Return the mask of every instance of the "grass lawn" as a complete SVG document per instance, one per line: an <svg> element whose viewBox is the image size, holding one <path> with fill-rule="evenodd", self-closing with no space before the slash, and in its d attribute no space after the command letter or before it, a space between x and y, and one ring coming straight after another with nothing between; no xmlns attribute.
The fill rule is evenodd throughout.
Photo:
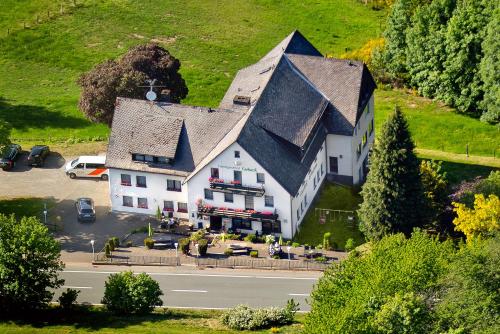
<svg viewBox="0 0 500 334"><path fill-rule="evenodd" d="M54 200L50 199L42 198L0 198L0 214L10 215L11 214L15 214L16 217L29 216L34 216L43 219L44 204L46 204L49 210L54 204Z"/></svg>
<svg viewBox="0 0 500 334"><path fill-rule="evenodd" d="M215 333L270 333L270 330L252 331L235 331L227 329L220 324L218 318L222 312L216 311L170 310L145 316L114 316L101 309L93 309L89 311L81 311L69 316L60 313L55 310L44 312L36 316L30 316L30 320L8 321L0 321L0 333L7 334L21 334L28 333L47 334L86 333L90 332L95 333L157 333L180 334L188 333L192 334ZM280 333L289 334L301 332L304 315L300 314L297 317L297 323L280 328Z"/></svg>
<svg viewBox="0 0 500 334"><path fill-rule="evenodd" d="M344 210L356 211L361 201L361 197L353 192L352 188L337 185L325 182L319 196L312 205L308 211L300 227L299 233L295 236L294 241L304 244L315 245L322 244L324 233L331 232L331 240L336 244L338 249L344 249L345 244L347 239L354 238L356 245L364 244L364 238L359 230L356 222L349 222L346 215L332 219L327 219L325 224L319 224L319 217L315 215L316 208Z"/></svg>

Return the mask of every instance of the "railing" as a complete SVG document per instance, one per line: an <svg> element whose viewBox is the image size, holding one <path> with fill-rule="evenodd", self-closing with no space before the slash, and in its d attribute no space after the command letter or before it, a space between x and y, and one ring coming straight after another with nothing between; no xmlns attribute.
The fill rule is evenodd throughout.
<svg viewBox="0 0 500 334"><path fill-rule="evenodd" d="M244 195L250 195L258 197L262 197L265 193L265 190L263 186L258 187L243 185L240 183L228 183L220 182L223 180L217 179L209 179L210 185L210 189L217 191L223 192L227 192Z"/></svg>
<svg viewBox="0 0 500 334"><path fill-rule="evenodd" d="M275 270L308 270L323 271L331 264L314 261L294 260L260 259L254 258L230 257L225 259L205 258L194 258L195 265L199 267L232 268L264 269ZM123 257L107 257L100 252L92 263L97 264L132 265L147 265L170 266L180 266L182 262L190 262L191 266L193 258L187 258L181 261L180 257L137 256Z"/></svg>
<svg viewBox="0 0 500 334"><path fill-rule="evenodd" d="M213 216L222 216L230 218L234 218L251 219L260 221L264 220L269 221L277 221L278 217L278 214L276 214L276 211L272 212L258 212L254 210L248 210L236 209L221 207L204 206L200 206L198 209L198 214L202 215Z"/></svg>

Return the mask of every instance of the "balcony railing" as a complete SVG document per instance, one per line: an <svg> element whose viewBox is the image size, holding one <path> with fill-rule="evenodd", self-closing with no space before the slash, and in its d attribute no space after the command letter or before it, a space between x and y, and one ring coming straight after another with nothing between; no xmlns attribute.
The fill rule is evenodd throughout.
<svg viewBox="0 0 500 334"><path fill-rule="evenodd" d="M261 197L265 195L265 190L263 186L258 187L252 186L243 185L238 181L233 181L230 183L225 183L224 180L215 178L209 178L210 185L210 189L217 191L224 192L228 192L236 194L256 196L257 197Z"/></svg>
<svg viewBox="0 0 500 334"><path fill-rule="evenodd" d="M276 212L266 211L259 212L254 210L235 209L223 207L216 207L208 205L198 206L198 214L201 215L214 216L218 216L230 218L236 218L249 219L259 221L274 221L278 220L278 215Z"/></svg>

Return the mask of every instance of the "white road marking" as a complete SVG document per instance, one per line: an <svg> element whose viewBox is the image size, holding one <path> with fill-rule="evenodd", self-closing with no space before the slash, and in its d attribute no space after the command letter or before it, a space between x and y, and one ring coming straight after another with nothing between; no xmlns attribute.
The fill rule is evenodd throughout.
<svg viewBox="0 0 500 334"><path fill-rule="evenodd" d="M240 275L235 275L213 274L201 274L179 273L161 273L147 272L148 275L157 276L186 276L209 277L236 278L248 278L271 279L294 280L319 280L315 277L295 277L273 276L262 276ZM102 274L112 274L119 273L122 271L96 271L74 270L67 270L63 273L79 273Z"/></svg>
<svg viewBox="0 0 500 334"><path fill-rule="evenodd" d="M65 286L67 285L61 287L63 288L78 289L93 289L93 287L81 286Z"/></svg>
<svg viewBox="0 0 500 334"><path fill-rule="evenodd" d="M182 292L199 293L206 293L209 291L203 290L185 290L179 289L177 290L170 290L173 292Z"/></svg>
<svg viewBox="0 0 500 334"><path fill-rule="evenodd" d="M291 296L309 296L309 294L299 293L291 293L287 295Z"/></svg>

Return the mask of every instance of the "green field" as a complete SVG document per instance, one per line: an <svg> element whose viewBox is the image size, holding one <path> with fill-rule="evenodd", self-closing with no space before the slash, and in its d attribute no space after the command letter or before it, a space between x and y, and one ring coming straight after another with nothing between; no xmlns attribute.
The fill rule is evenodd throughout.
<svg viewBox="0 0 500 334"><path fill-rule="evenodd" d="M38 334L95 333L103 334L124 333L150 333L181 334L230 333L270 333L270 330L250 331L236 331L230 330L221 325L218 319L221 313L217 311L168 310L145 316L116 316L108 313L102 309L83 310L72 314L65 314L54 309L38 314L32 314L29 320L0 321L0 334L21 334L34 333ZM297 315L297 323L280 328L279 333L288 334L297 334L301 332L303 315Z"/></svg>
<svg viewBox="0 0 500 334"><path fill-rule="evenodd" d="M13 214L17 217L29 216L33 216L37 217L43 221L43 213L45 206L48 210L55 205L54 199L48 198L44 199L40 198L0 198L0 214L10 215Z"/></svg>
<svg viewBox="0 0 500 334"><path fill-rule="evenodd" d="M77 6L73 7L73 0L2 0L0 4L0 111L0 118L8 121L15 127L11 138L19 140L39 139L57 141L73 138L88 140L105 138L109 131L104 125L90 124L77 109L79 89L75 82L79 75L105 59L118 57L133 45L154 41L158 42L180 59L182 64L181 72L189 87L189 95L182 103L209 106L217 105L238 69L254 63L294 29L299 29L324 54L339 56L348 49L357 49L370 39L380 35L385 21L386 11L375 11L356 0L322 0L306 4L302 1L242 0L201 1L197 0L145 0L140 2L131 0L76 0ZM418 147L454 153L464 153L467 143L471 155L492 156L495 149L499 150L500 132L498 128L455 113L437 103L397 90L380 90L376 92L376 118L378 127L395 104L400 104L408 116L411 129Z"/></svg>
<svg viewBox="0 0 500 334"><path fill-rule="evenodd" d="M299 233L294 237L294 241L315 246L323 243L323 233L331 232L331 241L335 249L343 249L348 238L353 238L357 246L364 243L364 238L359 230L356 222L352 222L347 219L347 214L338 214L334 217L328 217L323 225L319 223L319 214L316 214L316 208L340 210L352 211L356 211L362 200L360 196L354 193L354 190L348 187L341 186L325 182L318 197L308 211L304 220L301 224Z"/></svg>

